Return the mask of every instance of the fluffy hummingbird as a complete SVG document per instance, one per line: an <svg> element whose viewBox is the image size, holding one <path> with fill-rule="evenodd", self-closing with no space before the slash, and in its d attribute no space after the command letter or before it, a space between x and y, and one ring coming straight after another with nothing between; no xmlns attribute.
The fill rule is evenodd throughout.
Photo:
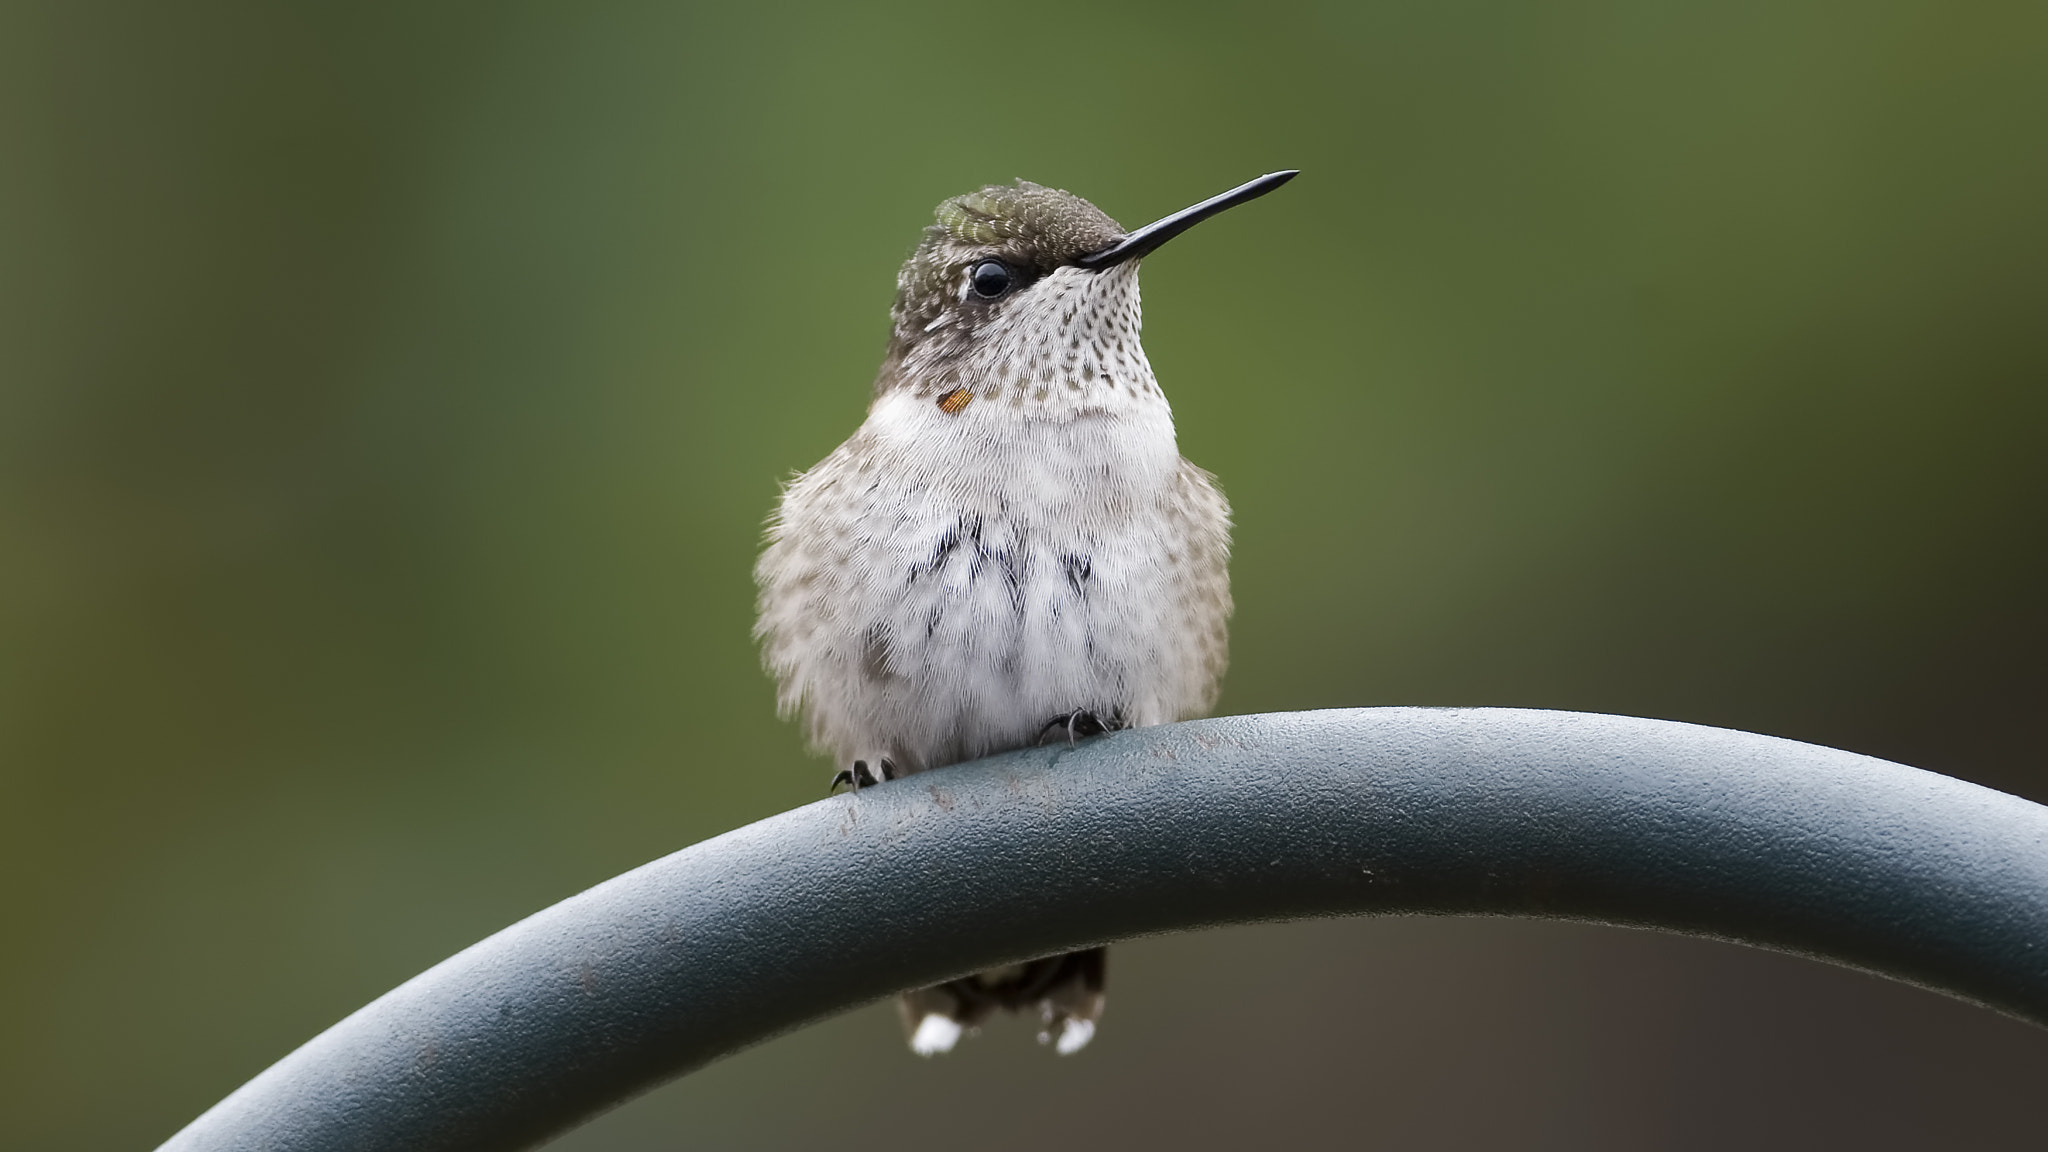
<svg viewBox="0 0 2048 1152"><path fill-rule="evenodd" d="M823 461L787 484L756 569L759 637L784 715L802 715L812 744L838 761L833 784L853 789L1025 746L1198 717L1213 705L1227 658L1229 507L1211 475L1179 455L1171 410L1140 343L1139 260L1205 218L1274 190L1297 173L1271 173L1129 233L1081 196L1020 180L946 200L899 273L889 342L864 424ZM955 979L899 998L909 1044L921 1056L946 1052L997 1009L1036 1015L1041 1039L1067 1055L1090 1041L1104 1007L1105 949L1094 948Z"/></svg>

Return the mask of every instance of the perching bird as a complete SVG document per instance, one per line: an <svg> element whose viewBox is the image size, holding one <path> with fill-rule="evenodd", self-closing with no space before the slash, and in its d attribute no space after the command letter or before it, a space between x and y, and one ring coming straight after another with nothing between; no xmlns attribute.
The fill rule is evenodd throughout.
<svg viewBox="0 0 2048 1152"><path fill-rule="evenodd" d="M1229 507L1210 474L1179 456L1171 410L1140 344L1139 259L1194 223L1275 189L1296 173L1274 173L1128 234L1086 199L1021 180L947 200L900 272L890 340L866 421L842 446L787 486L757 566L760 637L784 714L803 714L813 744L837 758L839 782L861 787L1007 750L1195 717L1213 705L1227 657ZM1089 1042L1103 1009L1104 949L1096 948L957 979L900 998L911 1047L924 1056L946 1051L997 1008L1036 1013L1042 1040L1069 1054Z"/></svg>

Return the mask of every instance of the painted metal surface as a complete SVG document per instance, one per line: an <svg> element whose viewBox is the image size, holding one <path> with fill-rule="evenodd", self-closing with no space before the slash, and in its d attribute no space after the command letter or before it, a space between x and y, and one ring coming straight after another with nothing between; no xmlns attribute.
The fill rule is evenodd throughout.
<svg viewBox="0 0 2048 1152"><path fill-rule="evenodd" d="M2048 1025L2048 808L1951 778L1841 751L1741 732L1614 716L1501 709L1367 709L1222 718L1117 734L992 758L830 798L712 839L641 867L509 927L379 998L263 1072L165 1144L165 1149L505 1149L529 1146L645 1089L763 1039L896 991L1009 961L1142 934L1267 919L1374 913L1474 914L1572 918L1714 936L1868 969Z"/></svg>

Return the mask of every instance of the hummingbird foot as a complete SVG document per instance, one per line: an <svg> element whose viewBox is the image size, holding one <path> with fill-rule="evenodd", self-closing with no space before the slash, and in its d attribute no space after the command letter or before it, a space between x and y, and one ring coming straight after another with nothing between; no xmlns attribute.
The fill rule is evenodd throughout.
<svg viewBox="0 0 2048 1152"><path fill-rule="evenodd" d="M835 794L843 786L856 792L863 788L894 778L894 765L890 760L883 758L875 761L880 774L871 770L867 760L855 760L850 768L841 770L833 776L828 787L828 794Z"/></svg>
<svg viewBox="0 0 2048 1152"><path fill-rule="evenodd" d="M1037 743L1043 745L1048 735L1056 730L1064 729L1067 741L1070 746L1082 739L1122 729L1125 725L1120 716L1112 713L1107 719L1088 709L1079 709L1069 713L1052 717L1041 727Z"/></svg>

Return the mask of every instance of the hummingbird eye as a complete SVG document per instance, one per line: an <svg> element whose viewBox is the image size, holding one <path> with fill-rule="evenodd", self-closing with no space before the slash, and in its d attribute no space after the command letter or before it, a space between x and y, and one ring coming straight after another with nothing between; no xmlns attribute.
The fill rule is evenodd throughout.
<svg viewBox="0 0 2048 1152"><path fill-rule="evenodd" d="M985 260L974 266L970 274L971 285L976 294L985 299L992 299L1000 296L1010 288L1012 280L1011 270L1002 262L995 260Z"/></svg>

